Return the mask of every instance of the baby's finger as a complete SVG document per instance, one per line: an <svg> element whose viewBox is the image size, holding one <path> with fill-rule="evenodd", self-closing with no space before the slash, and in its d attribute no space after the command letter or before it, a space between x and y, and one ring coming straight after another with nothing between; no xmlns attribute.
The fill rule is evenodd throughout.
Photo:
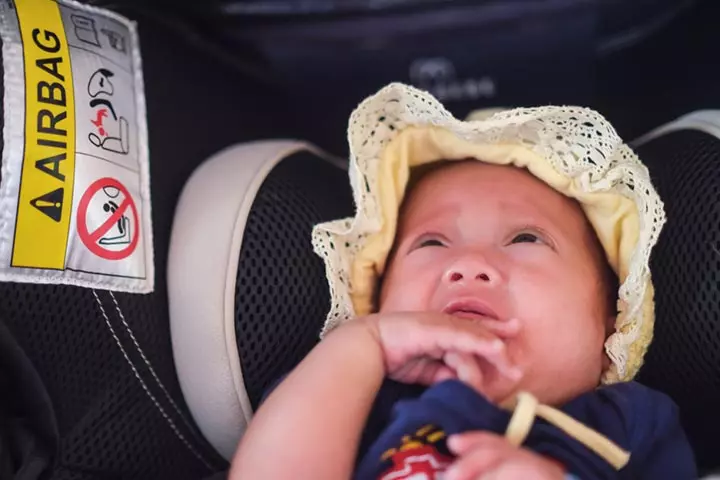
<svg viewBox="0 0 720 480"><path fill-rule="evenodd" d="M423 323L408 331L398 344L402 346L400 357L416 356L421 355L442 361L446 352L453 351L472 355L484 359L496 369L502 375L514 380L519 379L522 375L520 371L513 366L508 356L504 342L496 335L478 323L471 322L448 315L441 315L435 314L431 317L427 317Z"/></svg>
<svg viewBox="0 0 720 480"><path fill-rule="evenodd" d="M435 360L428 360L424 365L422 369L418 370L417 375L407 383L415 383L427 386L430 386L445 379L453 378L453 372L448 369L443 363Z"/></svg>
<svg viewBox="0 0 720 480"><path fill-rule="evenodd" d="M465 323L457 323L457 319L449 316L450 322L449 328L437 328L427 334L431 335L430 340L435 344L434 353L428 352L435 358L441 359L449 350L488 358L498 369L505 372L512 369L506 350L504 342L486 328L464 321Z"/></svg>
<svg viewBox="0 0 720 480"><path fill-rule="evenodd" d="M499 435L485 431L469 431L469 432L454 434L447 439L447 445L451 452L458 456L463 456L469 451L478 448L486 447L493 448L505 448L509 445L506 439Z"/></svg>
<svg viewBox="0 0 720 480"><path fill-rule="evenodd" d="M434 375L431 381L428 385L432 385L448 380L453 379L457 379L457 373L452 369L445 366L440 366L434 373Z"/></svg>
<svg viewBox="0 0 720 480"><path fill-rule="evenodd" d="M419 346L427 342L432 345L425 349L425 354L441 360L447 351L456 351L479 355L490 353L500 350L503 342L497 336L492 334L486 329L481 329L477 326L468 325L455 325L450 323L442 325L435 325L431 328L414 338L415 344ZM453 323L454 318L449 317Z"/></svg>
<svg viewBox="0 0 720 480"><path fill-rule="evenodd" d="M482 355L478 355L482 361L488 364L496 370L501 375L514 382L518 381L522 378L523 372L510 360L505 343L499 340L500 344L500 348Z"/></svg>
<svg viewBox="0 0 720 480"><path fill-rule="evenodd" d="M500 442L487 438L483 438L475 443L469 442L472 447L467 449L449 468L445 473L444 480L474 480L491 471L505 461L508 456L510 451L505 443Z"/></svg>
<svg viewBox="0 0 720 480"><path fill-rule="evenodd" d="M419 383L424 385L428 385L432 384L431 380L437 370L444 365L440 362L428 357L419 357L409 361L396 371L391 374L392 379L405 383Z"/></svg>
<svg viewBox="0 0 720 480"><path fill-rule="evenodd" d="M441 361L426 357L421 357L408 362L394 372L389 375L392 379L403 383L414 384L419 384L427 386L433 385L445 380L458 378L456 372Z"/></svg>
<svg viewBox="0 0 720 480"><path fill-rule="evenodd" d="M483 382L483 377L482 372L474 356L467 354L456 352L447 352L444 357L445 364L453 370L459 380L478 391L482 390Z"/></svg>
<svg viewBox="0 0 720 480"><path fill-rule="evenodd" d="M485 327L498 336L505 339L515 337L520 332L522 324L518 319L514 318L506 320L496 320L487 318L480 321L481 325Z"/></svg>
<svg viewBox="0 0 720 480"><path fill-rule="evenodd" d="M428 359L416 358L405 363L395 370L389 373L390 377L395 380L402 382L406 382L415 380L424 367Z"/></svg>

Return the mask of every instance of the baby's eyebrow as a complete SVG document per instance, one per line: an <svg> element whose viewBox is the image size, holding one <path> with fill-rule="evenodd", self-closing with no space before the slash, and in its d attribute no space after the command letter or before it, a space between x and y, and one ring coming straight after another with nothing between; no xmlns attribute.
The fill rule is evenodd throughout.
<svg viewBox="0 0 720 480"><path fill-rule="evenodd" d="M447 214L438 213L430 215L428 214L422 216L419 220L415 219L412 223L409 228L403 218L399 218L398 225L398 229L396 235L402 233L409 234L421 230L438 230L449 221Z"/></svg>
<svg viewBox="0 0 720 480"><path fill-rule="evenodd" d="M511 228L516 229L533 228L541 230L555 229L556 224L548 219L535 217L521 217L519 218L514 218L509 224Z"/></svg>
<svg viewBox="0 0 720 480"><path fill-rule="evenodd" d="M540 227L547 226L555 228L560 227L564 222L560 219L555 220L552 215L549 215L539 210L532 212L523 211L521 212L513 212L509 211L504 216L512 225L520 227L524 226L529 227Z"/></svg>
<svg viewBox="0 0 720 480"><path fill-rule="evenodd" d="M395 253L400 249L408 244L412 244L424 235L437 233L438 235L447 236L444 232L445 229L434 227L432 223L428 222L424 222L410 229L405 228L397 230L394 240L393 247L391 252Z"/></svg>

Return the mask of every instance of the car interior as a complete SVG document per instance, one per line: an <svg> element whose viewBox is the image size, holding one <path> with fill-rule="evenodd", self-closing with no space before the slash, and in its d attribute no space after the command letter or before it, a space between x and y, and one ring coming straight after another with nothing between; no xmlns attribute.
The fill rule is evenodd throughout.
<svg viewBox="0 0 720 480"><path fill-rule="evenodd" d="M80 3L112 11L135 22L139 38L147 124L154 275L153 292L137 293L57 283L0 281L0 458L7 454L14 478L72 480L117 479L225 479L236 448L269 386L296 365L318 341L330 300L323 262L313 251L309 236L314 224L353 215L354 205L348 180L346 131L349 114L360 101L389 82L400 81L431 92L459 119L478 109L557 104L588 106L604 115L647 166L669 218L651 258L656 302L655 336L637 381L667 394L676 402L702 478L720 475L720 448L714 433L720 431L720 133L720 73L716 52L720 46L720 3L713 0L378 0L229 0L189 1L91 0ZM12 15L13 0L5 1L0 16ZM16 212L4 209L0 220L12 221Z"/></svg>

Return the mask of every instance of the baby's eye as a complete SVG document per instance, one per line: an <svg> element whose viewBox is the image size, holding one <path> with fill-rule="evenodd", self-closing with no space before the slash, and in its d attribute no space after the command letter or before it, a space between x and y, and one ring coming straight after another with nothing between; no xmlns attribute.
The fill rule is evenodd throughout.
<svg viewBox="0 0 720 480"><path fill-rule="evenodd" d="M445 247L447 243L442 235L429 233L419 236L414 242L410 251L423 248L430 247Z"/></svg>
<svg viewBox="0 0 720 480"><path fill-rule="evenodd" d="M443 242L436 238L426 238L428 239L423 239L419 241L416 248L418 248L444 246Z"/></svg>
<svg viewBox="0 0 720 480"><path fill-rule="evenodd" d="M523 243L544 243L543 239L537 235L529 232L524 232L519 234L518 234L511 240L510 244Z"/></svg>

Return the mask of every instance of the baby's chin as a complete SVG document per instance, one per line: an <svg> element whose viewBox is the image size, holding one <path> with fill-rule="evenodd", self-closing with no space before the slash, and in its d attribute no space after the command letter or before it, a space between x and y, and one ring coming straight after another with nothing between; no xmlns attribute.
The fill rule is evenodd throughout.
<svg viewBox="0 0 720 480"><path fill-rule="evenodd" d="M600 385L600 378L593 378L589 376L583 376L570 383L558 382L558 375L548 375L544 378L532 372L527 372L525 376L518 382L513 381L494 372L483 371L483 383L481 387L474 387L477 392L496 405L507 408L514 405L518 394L522 392L528 393L537 399L539 403L555 407L560 407L576 397L594 390Z"/></svg>

